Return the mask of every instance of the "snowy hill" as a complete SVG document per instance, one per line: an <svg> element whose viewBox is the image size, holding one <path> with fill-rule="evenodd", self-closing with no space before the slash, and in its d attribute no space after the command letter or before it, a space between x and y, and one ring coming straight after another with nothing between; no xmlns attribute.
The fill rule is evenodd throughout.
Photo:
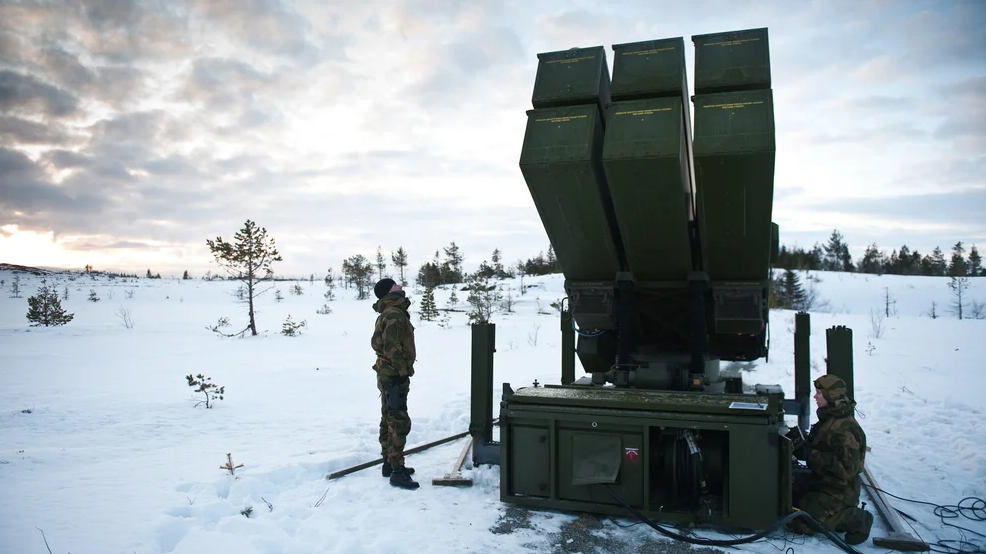
<svg viewBox="0 0 986 554"><path fill-rule="evenodd" d="M322 282L278 283L284 300L269 292L258 301L259 337L225 339L206 329L228 316L230 333L246 326L245 306L234 297L238 282L92 277L81 274L36 275L0 269L0 483L5 501L0 509L0 553L46 552L81 554L402 552L415 547L437 552L597 552L662 551L667 541L645 525L575 514L518 510L499 503L499 468L470 469L475 485L468 489L432 487L431 479L447 473L463 442L453 442L407 458L423 487L414 492L390 488L376 467L329 482L324 474L378 457L377 430L379 411L369 340L375 316L369 300L357 301L353 290L338 289L329 314L315 313L325 302ZM952 298L945 278L813 272L812 281L824 310L812 314L813 377L824 373L825 328L842 324L854 329L856 394L871 449L866 464L888 493L942 505L954 505L967 496L986 498L986 450L984 358L980 346L986 335L986 320L959 320L948 311ZM416 322L419 356L408 402L413 423L408 448L468 429L470 336L464 312L452 312L448 329L435 322ZM514 299L513 313L496 313L496 384L558 383L560 368L558 321L549 303L563 297L561 275L525 279L532 288L520 296L518 281L501 282ZM745 367L744 383L776 383L793 391L793 311L772 311L770 358ZM54 284L74 320L64 327L28 327L27 302L44 277ZM930 542L962 537L957 529L943 525L930 506L900 502L896 506L917 520L913 528ZM774 554L792 544L799 551L838 552L825 540L778 533L769 541L741 546L742 551ZM184 377L201 373L226 388L224 398L205 410ZM986 279L970 278L966 301L986 302ZM299 337L279 334L286 316L308 323ZM948 522L986 535L986 523L959 517ZM222 468L229 452L237 465L235 478ZM436 304L445 308L450 291L438 290ZM15 274L21 297L10 297ZM882 551L868 542L858 548L864 552ZM881 317L890 299L894 315ZM983 536L964 535L982 547ZM872 534L885 532L879 517ZM928 317L933 304L939 318Z"/></svg>

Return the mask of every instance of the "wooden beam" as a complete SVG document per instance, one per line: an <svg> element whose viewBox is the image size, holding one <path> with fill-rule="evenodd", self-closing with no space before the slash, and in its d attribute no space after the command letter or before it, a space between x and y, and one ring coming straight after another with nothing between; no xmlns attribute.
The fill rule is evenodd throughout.
<svg viewBox="0 0 986 554"><path fill-rule="evenodd" d="M872 539L874 545L899 551L918 552L930 551L930 546L924 541L913 536L908 530L892 505L878 488L876 481L864 466L863 475L863 481L876 508L879 513L890 528L890 533L885 537L876 537Z"/></svg>
<svg viewBox="0 0 986 554"><path fill-rule="evenodd" d="M454 465L452 471L441 478L434 478L432 482L436 486L472 486L473 482L472 478L462 478L460 472L466 457L472 445L473 437L469 436Z"/></svg>

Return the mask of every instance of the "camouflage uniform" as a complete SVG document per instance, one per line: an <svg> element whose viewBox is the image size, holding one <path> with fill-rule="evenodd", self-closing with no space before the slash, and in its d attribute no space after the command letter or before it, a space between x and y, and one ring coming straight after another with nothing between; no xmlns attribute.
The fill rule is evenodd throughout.
<svg viewBox="0 0 986 554"><path fill-rule="evenodd" d="M872 514L857 507L860 499L861 475L864 466L866 449L866 435L853 416L855 403L847 394L847 386L843 380L832 375L826 375L815 380L814 384L826 401L826 405L817 409L818 422L813 426L808 438L810 451L807 462L810 474L807 480L795 489L793 501L796 507L810 514L816 520L835 532L846 532L846 543L858 544L867 539L873 520ZM800 520L791 527L796 531L810 535L815 533Z"/></svg>
<svg viewBox="0 0 986 554"><path fill-rule="evenodd" d="M407 400L410 378L414 373L413 365L416 357L413 327L407 310L410 304L409 300L398 294L387 294L374 303L373 309L380 314L377 318L371 344L378 358L373 367L377 375L377 384L381 401L381 417L379 429L379 439L382 454L393 468L403 468L406 438L411 429L411 422L407 409Z"/></svg>

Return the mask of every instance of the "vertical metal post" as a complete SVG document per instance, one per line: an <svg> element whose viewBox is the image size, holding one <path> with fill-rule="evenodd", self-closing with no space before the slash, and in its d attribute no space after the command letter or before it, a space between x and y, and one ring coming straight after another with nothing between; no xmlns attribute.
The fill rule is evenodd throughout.
<svg viewBox="0 0 986 554"><path fill-rule="evenodd" d="M562 338L561 347L562 352L561 385L571 385L575 380L575 332L573 326L571 308L561 310L560 322Z"/></svg>
<svg viewBox="0 0 986 554"><path fill-rule="evenodd" d="M855 400L854 389L854 376L853 357L852 330L844 326L835 326L826 330L827 348L827 372L840 378L846 383L848 395Z"/></svg>
<svg viewBox="0 0 986 554"><path fill-rule="evenodd" d="M493 358L495 351L495 324L489 323L472 324L471 397L470 432L473 438L472 452L474 465L499 464L499 444L493 442Z"/></svg>
<svg viewBox="0 0 986 554"><path fill-rule="evenodd" d="M810 315L805 312L798 312L795 316L795 335L794 354L795 376L795 399L800 405L800 410L798 416L798 425L804 432L810 428L810 400L812 393L810 366Z"/></svg>

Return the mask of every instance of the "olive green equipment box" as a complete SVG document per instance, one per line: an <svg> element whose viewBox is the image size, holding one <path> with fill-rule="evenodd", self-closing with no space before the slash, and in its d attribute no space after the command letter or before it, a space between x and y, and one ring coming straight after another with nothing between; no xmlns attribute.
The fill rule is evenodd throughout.
<svg viewBox="0 0 986 554"><path fill-rule="evenodd" d="M501 499L506 502L538 508L551 508L619 515L627 512L604 487L647 516L659 520L714 524L741 529L767 529L791 511L792 453L783 422L783 400L780 394L765 391L762 395L711 394L586 387L527 387L515 391L505 385L500 416L501 466Z"/></svg>

